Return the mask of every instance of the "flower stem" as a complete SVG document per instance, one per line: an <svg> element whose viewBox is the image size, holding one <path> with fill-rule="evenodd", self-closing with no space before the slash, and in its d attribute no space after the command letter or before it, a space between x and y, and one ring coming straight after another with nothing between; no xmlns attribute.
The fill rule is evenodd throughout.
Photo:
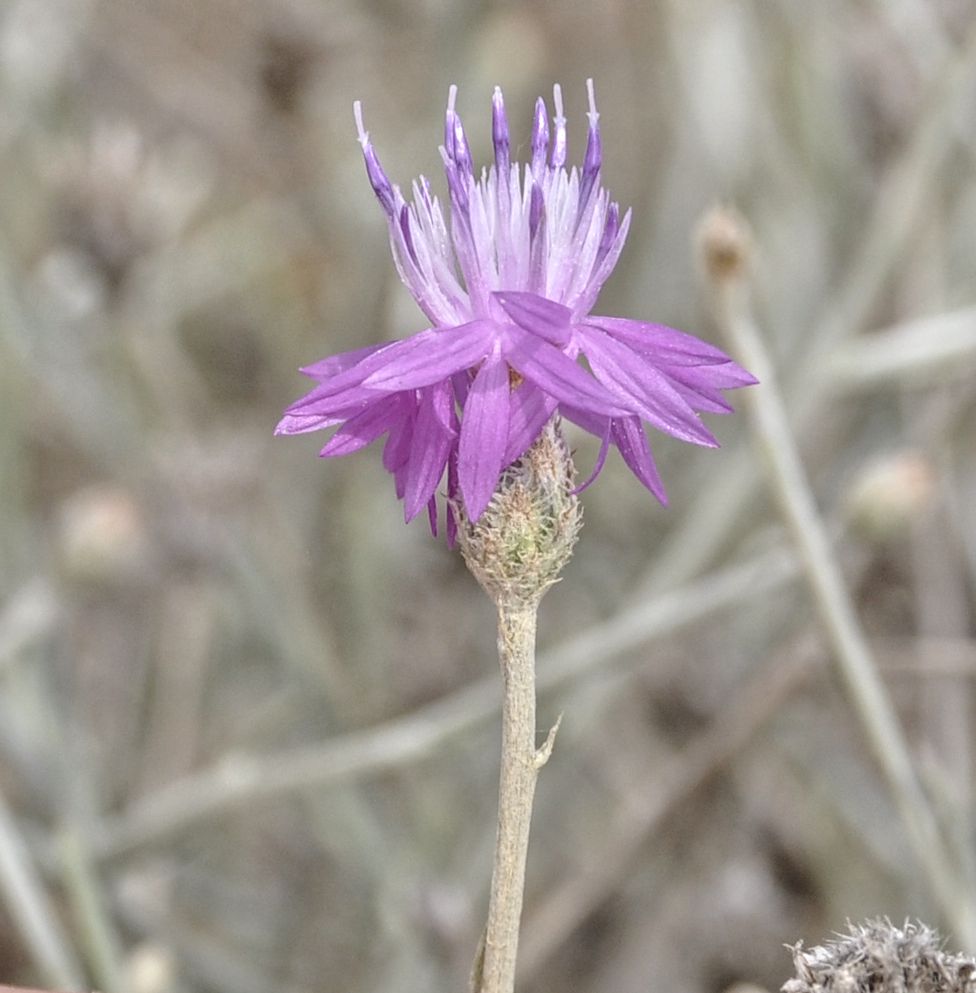
<svg viewBox="0 0 976 993"><path fill-rule="evenodd" d="M535 641L537 604L498 602L498 647L503 686L502 742L497 835L489 907L480 972L477 967L473 988L480 993L513 993L516 959L524 886L532 806L538 773L551 754L556 728L552 728L544 745L536 749Z"/></svg>

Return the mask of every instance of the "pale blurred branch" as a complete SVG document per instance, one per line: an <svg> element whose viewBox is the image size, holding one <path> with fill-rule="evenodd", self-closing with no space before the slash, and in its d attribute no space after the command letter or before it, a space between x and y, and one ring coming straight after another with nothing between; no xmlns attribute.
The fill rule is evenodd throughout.
<svg viewBox="0 0 976 993"><path fill-rule="evenodd" d="M499 709L496 680L487 678L387 724L272 756L227 755L215 768L184 778L138 802L134 808L116 818L106 820L93 832L92 846L99 857L112 857L163 841L199 821L294 792L323 788L399 768L437 754L450 740L489 721ZM797 567L793 558L778 548L718 572L698 582L660 596L648 604L630 608L606 622L587 629L561 645L540 654L538 686L541 695L611 664L627 663L624 654L654 638L672 634L753 597L771 592L795 578Z"/></svg>

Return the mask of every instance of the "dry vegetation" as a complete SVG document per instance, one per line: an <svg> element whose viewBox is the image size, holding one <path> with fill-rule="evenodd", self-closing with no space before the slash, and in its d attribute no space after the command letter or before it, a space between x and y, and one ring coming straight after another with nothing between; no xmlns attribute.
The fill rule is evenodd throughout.
<svg viewBox="0 0 976 993"><path fill-rule="evenodd" d="M416 522L407 528L375 452L320 464L320 437L271 438L280 409L305 388L295 368L322 355L419 329L421 318L390 265L383 218L364 177L350 106L361 98L378 151L394 180L437 173L442 106L453 81L477 159L489 155L489 87L503 84L514 129L527 137L532 98L562 82L577 162L587 75L597 79L608 187L636 213L630 243L600 307L715 336L691 248L696 221L716 201L734 201L755 232L757 315L780 370L817 499L960 868L972 880L973 678L976 666L976 11L973 0L608 0L604 3L371 0L2 0L0 29L0 981L137 993L427 993L462 990L484 916L493 839L498 735L493 609L462 565ZM839 684L741 418L713 420L721 452L656 443L672 508L658 508L617 460L585 496L585 524L573 563L541 609L541 724L566 711L556 751L540 782L529 869L521 980L522 993L719 993L738 979L778 988L790 971L784 943L815 943L850 917L913 914L944 925ZM591 465L595 447L575 436L581 466Z"/></svg>

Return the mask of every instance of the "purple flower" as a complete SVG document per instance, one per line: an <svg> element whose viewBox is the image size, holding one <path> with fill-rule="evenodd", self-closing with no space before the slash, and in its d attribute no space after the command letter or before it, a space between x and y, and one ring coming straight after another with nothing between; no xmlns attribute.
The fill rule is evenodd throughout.
<svg viewBox="0 0 976 993"><path fill-rule="evenodd" d="M408 522L426 506L435 535L437 524L436 489L447 470L448 540L453 543L456 525L450 501L461 500L471 521L484 512L503 469L524 453L556 412L602 439L600 454L587 486L602 468L610 445L615 445L634 474L663 503L667 502L642 422L690 443L711 447L718 445L697 412L730 413L721 391L757 382L716 347L669 327L621 318L590 315L599 291L617 262L631 222L600 184L601 144L592 81L588 81L589 131L582 168L566 170L566 125L559 86L554 87L555 114L551 132L544 100L536 101L529 164L511 162L509 132L501 90L492 95L495 164L476 176L466 135L455 109L456 87L450 88L442 153L450 204L450 226L425 177L413 182L411 203L387 178L364 128L359 103L353 107L368 177L388 220L392 252L398 272L431 324L410 338L332 356L301 370L318 385L287 409L276 433L293 434L339 426L320 454L326 458L351 453L386 434L383 463L393 476Z"/></svg>

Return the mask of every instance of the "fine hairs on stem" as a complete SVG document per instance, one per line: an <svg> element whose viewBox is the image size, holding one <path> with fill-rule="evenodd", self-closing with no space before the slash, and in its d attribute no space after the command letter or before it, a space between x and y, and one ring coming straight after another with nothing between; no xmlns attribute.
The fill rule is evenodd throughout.
<svg viewBox="0 0 976 993"><path fill-rule="evenodd" d="M698 231L701 258L712 294L716 319L734 354L758 376L763 389L748 392L744 398L754 437L764 458L769 487L792 537L829 642L840 679L886 781L917 859L959 940L970 948L976 947L976 915L971 897L964 891L932 809L916 775L910 751L889 696L881 680L818 511L789 424L786 406L776 382L776 374L753 317L749 288L751 238L743 220L733 211L719 208L706 215Z"/></svg>
<svg viewBox="0 0 976 993"><path fill-rule="evenodd" d="M498 823L487 921L471 978L471 993L513 993L515 973L532 807L538 774L552 753L558 721L540 748L536 746L535 640L537 611L541 599L570 558L580 525L580 507L573 490L573 466L557 422L552 421L521 459L506 469L486 512L474 525L460 514L461 547L469 569L496 604L498 615L498 649L503 688L501 761L499 787Z"/></svg>

